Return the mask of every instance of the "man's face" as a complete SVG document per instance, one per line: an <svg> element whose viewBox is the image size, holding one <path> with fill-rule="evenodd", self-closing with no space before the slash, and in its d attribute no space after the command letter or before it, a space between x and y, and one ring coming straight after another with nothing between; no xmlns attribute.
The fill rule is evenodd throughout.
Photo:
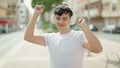
<svg viewBox="0 0 120 68"><path fill-rule="evenodd" d="M68 13L66 14L64 14L60 16L56 15L55 15L54 19L55 23L55 26L59 29L65 28L70 26L70 17Z"/></svg>

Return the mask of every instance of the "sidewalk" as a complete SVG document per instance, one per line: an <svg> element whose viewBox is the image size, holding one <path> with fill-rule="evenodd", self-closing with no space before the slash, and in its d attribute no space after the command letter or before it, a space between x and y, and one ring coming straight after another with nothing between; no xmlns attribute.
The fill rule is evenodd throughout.
<svg viewBox="0 0 120 68"><path fill-rule="evenodd" d="M89 57L86 56L84 62L84 68L120 68L120 44L115 42L103 39L100 39L101 42L103 47L103 52L102 52L98 54L91 53L91 56ZM118 56L119 53L119 58ZM108 60L109 58L109 62ZM110 63L107 63L108 62Z"/></svg>
<svg viewBox="0 0 120 68"><path fill-rule="evenodd" d="M5 64L3 68L48 68L49 64L49 56L48 49L42 46L37 45L28 43L27 42L23 45L25 46L20 47L22 48L18 50L20 51L17 51L15 55Z"/></svg>

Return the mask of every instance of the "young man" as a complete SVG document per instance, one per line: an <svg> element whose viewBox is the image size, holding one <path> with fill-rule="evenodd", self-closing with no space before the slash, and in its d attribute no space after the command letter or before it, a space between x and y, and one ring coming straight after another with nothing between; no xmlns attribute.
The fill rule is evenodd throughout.
<svg viewBox="0 0 120 68"><path fill-rule="evenodd" d="M30 42L41 45L42 46L48 46L48 47L50 54L50 68L82 68L84 55L84 48L90 50L92 52L96 53L100 53L102 51L102 47L101 44L94 34L93 34L85 24L85 19L79 18L81 19L78 19L76 24L82 29L82 31L78 31L72 30L70 28L70 23L71 17L73 14L72 10L70 9L68 5L64 4L60 4L62 5L58 5L54 10L54 23L57 28L59 32L57 33L48 33L40 36L36 36L32 33L34 33L35 24L37 19L39 15L41 15L44 9L45 8L41 5L37 5L35 6L35 10L32 18L26 30L25 34L24 39Z"/></svg>

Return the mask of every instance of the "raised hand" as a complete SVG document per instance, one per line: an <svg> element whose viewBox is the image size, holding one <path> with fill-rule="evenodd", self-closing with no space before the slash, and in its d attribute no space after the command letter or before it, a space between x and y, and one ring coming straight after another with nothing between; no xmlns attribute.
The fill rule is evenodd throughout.
<svg viewBox="0 0 120 68"><path fill-rule="evenodd" d="M44 6L42 5L36 5L34 9L35 13L39 14L39 15L43 12L44 8Z"/></svg>
<svg viewBox="0 0 120 68"><path fill-rule="evenodd" d="M87 21L85 19L81 18L79 18L76 23L79 27L80 25L80 28L86 27L85 22Z"/></svg>

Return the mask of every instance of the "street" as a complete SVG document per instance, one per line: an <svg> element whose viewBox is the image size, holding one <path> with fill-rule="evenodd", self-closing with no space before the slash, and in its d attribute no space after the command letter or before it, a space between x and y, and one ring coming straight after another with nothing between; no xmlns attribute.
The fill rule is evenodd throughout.
<svg viewBox="0 0 120 68"><path fill-rule="evenodd" d="M98 32L94 32L99 38L103 38L104 39L109 40L120 43L120 34L114 34L110 33Z"/></svg>
<svg viewBox="0 0 120 68"><path fill-rule="evenodd" d="M0 35L0 64L0 68L48 68L49 66L49 53L47 47L44 47L39 45L33 44L23 40L24 30L16 32L3 35ZM106 66L107 59L106 56L108 54L120 54L120 44L118 42L114 42L114 41L108 39L104 39L106 35L104 36L103 36L104 34L101 35L104 37L101 37L100 33L94 33L97 35L101 42L103 47L103 52L98 54L91 53L91 56L87 56L87 50L85 53L84 67L85 68L105 68ZM119 64L115 65L116 64L110 64L109 66L112 68L116 68L120 67ZM119 58L115 58L119 60L120 60ZM119 56L120 58L120 55Z"/></svg>

